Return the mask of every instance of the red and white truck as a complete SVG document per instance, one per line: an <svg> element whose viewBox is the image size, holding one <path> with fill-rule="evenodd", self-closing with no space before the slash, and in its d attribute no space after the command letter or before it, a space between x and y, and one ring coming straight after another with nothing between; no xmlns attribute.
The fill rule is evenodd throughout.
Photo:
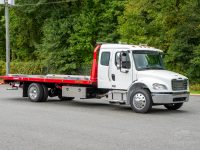
<svg viewBox="0 0 200 150"><path fill-rule="evenodd" d="M134 112L143 113L150 111L153 105L163 105L170 110L175 110L180 108L183 104L189 100L189 83L188 78L177 73L165 70L162 57L163 52L160 50L152 47L141 45L110 44L98 44L94 50L93 57L92 67L90 76L66 75L49 74L47 75L33 75L13 74L6 76L0 76L4 81L4 83L23 88L23 97L29 97L30 100L34 102L40 102L47 101L48 96L51 97L57 96L62 100L71 100L75 98L87 99L96 98L104 98L111 102L117 102L120 104L130 105Z"/></svg>

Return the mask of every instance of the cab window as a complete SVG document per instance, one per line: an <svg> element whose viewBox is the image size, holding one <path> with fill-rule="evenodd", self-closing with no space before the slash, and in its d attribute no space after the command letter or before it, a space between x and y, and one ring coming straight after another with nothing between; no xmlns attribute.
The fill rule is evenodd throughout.
<svg viewBox="0 0 200 150"><path fill-rule="evenodd" d="M102 52L101 57L101 62L100 60L101 65L108 66L109 66L110 56L110 52Z"/></svg>

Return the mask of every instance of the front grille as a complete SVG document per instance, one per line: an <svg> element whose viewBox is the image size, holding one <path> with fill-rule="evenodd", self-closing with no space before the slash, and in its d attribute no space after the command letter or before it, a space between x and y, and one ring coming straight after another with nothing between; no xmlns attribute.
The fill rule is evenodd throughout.
<svg viewBox="0 0 200 150"><path fill-rule="evenodd" d="M173 79L172 82L172 90L175 91L183 90L187 90L188 82L188 80L184 79L186 80L181 80Z"/></svg>

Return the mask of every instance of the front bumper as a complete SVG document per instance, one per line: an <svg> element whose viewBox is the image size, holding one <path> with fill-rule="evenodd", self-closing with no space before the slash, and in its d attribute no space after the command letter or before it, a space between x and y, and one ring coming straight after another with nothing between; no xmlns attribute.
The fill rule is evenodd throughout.
<svg viewBox="0 0 200 150"><path fill-rule="evenodd" d="M187 92L173 92L171 93L152 93L152 99L154 104L162 104L177 103L181 103L189 101L189 94L191 93Z"/></svg>

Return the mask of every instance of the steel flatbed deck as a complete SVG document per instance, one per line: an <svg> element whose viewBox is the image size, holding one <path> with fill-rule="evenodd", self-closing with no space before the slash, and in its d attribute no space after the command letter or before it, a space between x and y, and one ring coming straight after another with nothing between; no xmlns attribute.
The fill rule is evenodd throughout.
<svg viewBox="0 0 200 150"><path fill-rule="evenodd" d="M70 75L57 75L53 74L43 75L34 75L16 74L11 74L7 76L0 76L4 81L5 82L9 81L9 82L13 81L18 82L32 82L47 83L64 84L69 84L86 85L92 85L97 84L94 81L90 80L90 76L86 76Z"/></svg>

